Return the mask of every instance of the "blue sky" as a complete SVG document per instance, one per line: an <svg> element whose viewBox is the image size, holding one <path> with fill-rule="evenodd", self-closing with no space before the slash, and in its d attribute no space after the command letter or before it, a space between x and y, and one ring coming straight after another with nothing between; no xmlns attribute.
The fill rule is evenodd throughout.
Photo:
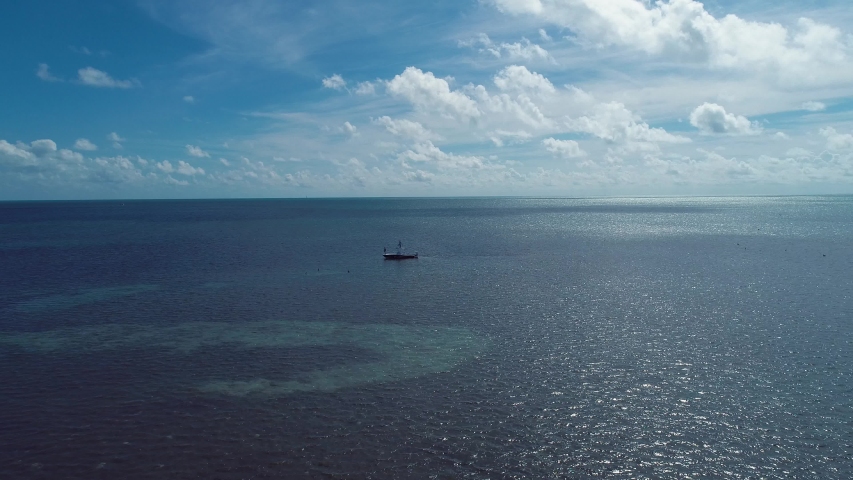
<svg viewBox="0 0 853 480"><path fill-rule="evenodd" d="M0 199L509 195L559 196L853 193L853 29L853 11L844 1L769 1L511 0L407 2L172 0L50 2L37 0L6 5L1 21L3 111L0 115Z"/></svg>

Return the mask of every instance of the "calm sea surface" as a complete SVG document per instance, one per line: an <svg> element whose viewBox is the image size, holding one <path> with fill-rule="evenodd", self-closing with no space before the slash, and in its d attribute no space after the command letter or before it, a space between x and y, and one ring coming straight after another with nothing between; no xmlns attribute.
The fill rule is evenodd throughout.
<svg viewBox="0 0 853 480"><path fill-rule="evenodd" d="M0 203L0 478L154 479L341 478L853 478L853 197L610 199L419 199ZM400 262L382 260L382 247L396 250L397 240L420 259Z"/></svg>

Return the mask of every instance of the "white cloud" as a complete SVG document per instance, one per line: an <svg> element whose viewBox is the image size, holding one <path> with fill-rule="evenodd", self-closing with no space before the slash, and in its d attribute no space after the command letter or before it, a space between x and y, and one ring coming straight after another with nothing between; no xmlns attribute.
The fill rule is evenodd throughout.
<svg viewBox="0 0 853 480"><path fill-rule="evenodd" d="M526 67L522 66L513 65L505 68L496 75L493 80L496 86L502 91L517 92L521 92L535 94L552 94L557 91L551 82L541 74L529 71Z"/></svg>
<svg viewBox="0 0 853 480"><path fill-rule="evenodd" d="M127 89L132 88L138 83L131 80L117 80L113 78L105 72L91 67L87 67L78 70L78 81L84 85L102 88L114 88Z"/></svg>
<svg viewBox="0 0 853 480"><path fill-rule="evenodd" d="M55 142L49 139L42 139L31 142L29 150L37 156L42 156L53 153L57 151L57 146Z"/></svg>
<svg viewBox="0 0 853 480"><path fill-rule="evenodd" d="M191 104L195 103L195 99L194 97L190 95L187 95L183 97L183 101L187 103Z"/></svg>
<svg viewBox="0 0 853 480"><path fill-rule="evenodd" d="M751 122L748 118L728 113L725 108L719 105L706 102L695 109L690 116L690 123L704 134L755 135L761 133L761 127L757 123Z"/></svg>
<svg viewBox="0 0 853 480"><path fill-rule="evenodd" d="M425 128L421 123L405 119L392 119L386 115L375 120L376 123L385 127L387 131L394 135L417 141L423 141L437 138L437 135Z"/></svg>
<svg viewBox="0 0 853 480"><path fill-rule="evenodd" d="M224 158L220 158L219 160L222 165L226 166L226 167L231 165L229 161L228 160Z"/></svg>
<svg viewBox="0 0 853 480"><path fill-rule="evenodd" d="M76 150L91 151L97 150L97 146L87 139L83 138L76 140L74 147Z"/></svg>
<svg viewBox="0 0 853 480"><path fill-rule="evenodd" d="M180 174L188 176L200 175L204 175L205 171L199 167L194 167L188 163L184 161L178 161L178 165L175 171Z"/></svg>
<svg viewBox="0 0 853 480"><path fill-rule="evenodd" d="M395 96L404 98L410 102L417 108L427 111L438 112L447 116L462 119L468 119L480 117L481 113L477 106L476 102L464 94L457 91L451 91L449 84L445 79L436 78L432 72L424 72L415 67L407 67L404 72L387 83L387 91Z"/></svg>
<svg viewBox="0 0 853 480"><path fill-rule="evenodd" d="M350 135L356 135L357 133L357 128L348 121L345 121L343 127L344 132Z"/></svg>
<svg viewBox="0 0 853 480"><path fill-rule="evenodd" d="M123 148L123 144L119 143L125 141L125 139L121 137L115 132L111 132L108 136L107 134L107 139L113 142L112 146L116 149L121 149Z"/></svg>
<svg viewBox="0 0 853 480"><path fill-rule="evenodd" d="M689 139L685 137L671 134L662 128L652 128L638 116L626 108L624 104L617 102L609 102L594 106L592 115L587 115L574 119L567 119L566 124L570 131L590 134L607 142L633 144L668 143L689 143Z"/></svg>
<svg viewBox="0 0 853 480"><path fill-rule="evenodd" d="M406 181L413 182L431 183L436 177L436 175L419 169L414 171L406 171L402 173Z"/></svg>
<svg viewBox="0 0 853 480"><path fill-rule="evenodd" d="M145 178L129 159L122 157L105 157L87 158L80 153L65 149L58 149L55 142L49 139L35 140L29 144L19 143L13 145L4 140L0 140L0 177L13 175L16 181L49 189L53 187L89 188L85 184L127 184L141 181Z"/></svg>
<svg viewBox="0 0 853 480"><path fill-rule="evenodd" d="M480 33L475 39L459 42L460 47L477 47L480 53L484 53L499 59L506 59L512 61L545 61L551 63L556 63L548 51L540 46L523 37L520 42L509 43L505 42L499 43L495 43L486 33ZM540 34L545 32L540 30Z"/></svg>
<svg viewBox="0 0 853 480"><path fill-rule="evenodd" d="M547 138L542 142L547 151L564 158L576 158L585 156L587 154L580 147L577 141L571 140L560 140L552 138Z"/></svg>
<svg viewBox="0 0 853 480"><path fill-rule="evenodd" d="M549 42L553 41L553 38L543 29L541 27L538 31L540 38L544 41Z"/></svg>
<svg viewBox="0 0 853 480"><path fill-rule="evenodd" d="M801 104L801 109L804 110L813 112L822 111L826 109L826 105L824 103L815 101L808 101Z"/></svg>
<svg viewBox="0 0 853 480"><path fill-rule="evenodd" d="M166 173L170 173L174 172L174 168L171 163L167 160L164 160L164 161L156 163L155 166L162 171Z"/></svg>
<svg viewBox="0 0 853 480"><path fill-rule="evenodd" d="M827 141L827 149L834 151L841 151L853 149L853 134L846 133L846 134L837 132L836 128L830 127L820 128L819 132Z"/></svg>
<svg viewBox="0 0 853 480"><path fill-rule="evenodd" d="M443 152L430 141L416 143L409 149L399 155L400 160L410 160L416 162L424 162L434 164L440 168L447 169L454 169L458 168L471 169L480 169L484 167L484 161L482 157L450 154Z"/></svg>
<svg viewBox="0 0 853 480"><path fill-rule="evenodd" d="M199 147L187 144L185 147L189 155L194 157L201 158L209 158L210 154Z"/></svg>
<svg viewBox="0 0 853 480"><path fill-rule="evenodd" d="M4 157L13 159L18 161L23 160L31 160L36 157L24 146L20 145L13 145L4 140L0 140L0 158Z"/></svg>
<svg viewBox="0 0 853 480"><path fill-rule="evenodd" d="M189 182L185 180L178 180L174 178L170 175L168 175L164 181L168 184L179 186L188 186Z"/></svg>
<svg viewBox="0 0 853 480"><path fill-rule="evenodd" d="M322 79L322 83L324 87L336 90L342 90L346 88L346 82L341 75L337 74L333 74L332 76Z"/></svg>
<svg viewBox="0 0 853 480"><path fill-rule="evenodd" d="M375 95L375 85L371 82L362 82L358 83L356 90L355 88L355 93L362 96L369 95Z"/></svg>
<svg viewBox="0 0 853 480"><path fill-rule="evenodd" d="M36 72L37 77L44 81L53 82L58 82L62 80L54 76L50 72L48 64L40 63Z"/></svg>
<svg viewBox="0 0 853 480"><path fill-rule="evenodd" d="M735 15L716 18L705 9L702 3L692 0L647 1L631 0L492 0L499 10L512 15L533 15L545 22L569 29L590 45L627 47L655 55L665 54L699 62L716 69L733 69L764 74L788 85L828 84L853 78L851 70L851 43L838 29L803 17L790 29L777 23L765 23L745 20Z"/></svg>

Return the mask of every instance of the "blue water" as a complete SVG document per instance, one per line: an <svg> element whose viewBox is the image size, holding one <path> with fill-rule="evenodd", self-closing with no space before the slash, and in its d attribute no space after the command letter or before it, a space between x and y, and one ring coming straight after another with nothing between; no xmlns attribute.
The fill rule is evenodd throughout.
<svg viewBox="0 0 853 480"><path fill-rule="evenodd" d="M853 196L831 197L612 199L414 199L0 203L0 478L795 478L853 478ZM394 248L399 239L421 258L404 262L382 261L382 247Z"/></svg>

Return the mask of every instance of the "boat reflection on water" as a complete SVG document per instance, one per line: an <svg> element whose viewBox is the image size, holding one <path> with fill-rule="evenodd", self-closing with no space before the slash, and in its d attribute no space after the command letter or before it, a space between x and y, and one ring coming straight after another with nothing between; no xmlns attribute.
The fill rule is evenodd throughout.
<svg viewBox="0 0 853 480"><path fill-rule="evenodd" d="M410 254L404 253L403 250L402 242L398 241L397 251L394 253L388 253L386 248L383 248L383 256L385 260L394 260L417 259L418 257L418 253Z"/></svg>

